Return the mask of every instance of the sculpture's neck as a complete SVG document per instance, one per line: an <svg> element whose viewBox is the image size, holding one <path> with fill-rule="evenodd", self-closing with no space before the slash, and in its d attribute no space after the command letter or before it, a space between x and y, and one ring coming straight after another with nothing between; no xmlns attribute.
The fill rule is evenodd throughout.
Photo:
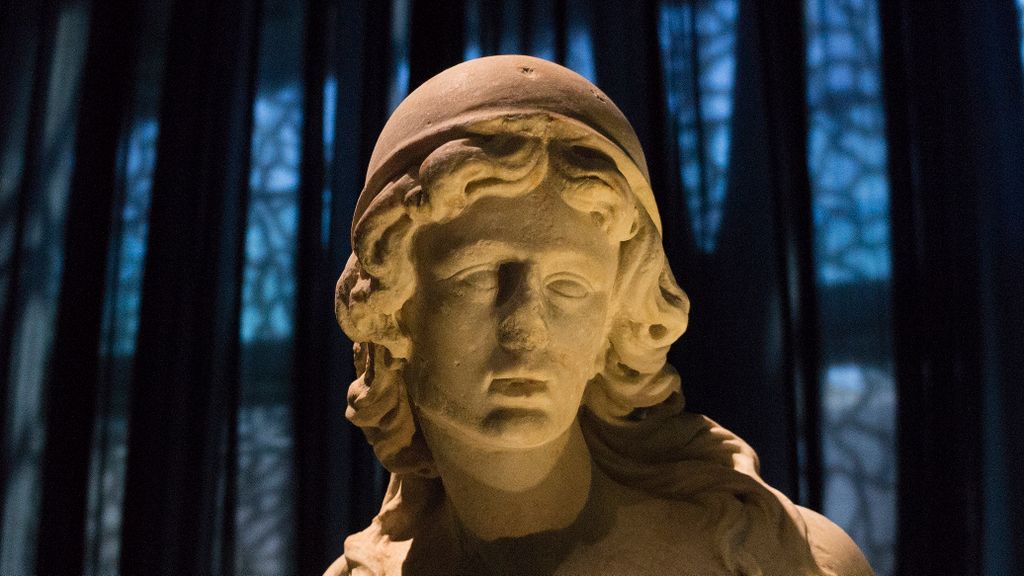
<svg viewBox="0 0 1024 576"><path fill-rule="evenodd" d="M590 455L578 423L574 423L564 434L553 441L537 447L520 450L495 450L449 437L437 444L442 449L432 448L457 523L473 538L485 541L518 537L566 528L572 524L586 505L591 486L592 466Z"/></svg>

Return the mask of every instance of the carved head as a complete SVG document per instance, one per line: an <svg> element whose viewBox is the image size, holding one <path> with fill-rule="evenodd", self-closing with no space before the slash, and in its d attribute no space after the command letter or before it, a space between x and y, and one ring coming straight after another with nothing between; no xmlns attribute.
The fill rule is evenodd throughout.
<svg viewBox="0 0 1024 576"><path fill-rule="evenodd" d="M377 142L352 227L353 253L337 285L336 314L340 325L355 343L359 378L350 386L347 416L363 429L382 463L394 473L436 474L416 418L497 446L531 446L565 432L582 407L605 422L634 417L679 391L679 383L664 359L669 347L685 330L689 303L671 274L661 243L660 222L639 143L627 120L608 98L585 79L558 65L525 56L497 56L470 61L445 71L412 93L394 113Z"/></svg>

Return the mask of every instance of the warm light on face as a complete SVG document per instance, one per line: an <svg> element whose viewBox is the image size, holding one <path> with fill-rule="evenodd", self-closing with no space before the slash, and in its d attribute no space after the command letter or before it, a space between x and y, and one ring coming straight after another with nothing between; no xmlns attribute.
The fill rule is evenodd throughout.
<svg viewBox="0 0 1024 576"><path fill-rule="evenodd" d="M442 224L427 226L416 236L417 291L401 313L414 345L406 378L419 416L449 433L464 434L492 445L511 448L536 446L560 436L574 421L587 383L596 373L607 344L609 296L618 264L618 246L590 215L575 210L562 201L557 185L550 179L529 194L514 198L487 197L474 201L460 216ZM425 431L430 444L429 425Z"/></svg>

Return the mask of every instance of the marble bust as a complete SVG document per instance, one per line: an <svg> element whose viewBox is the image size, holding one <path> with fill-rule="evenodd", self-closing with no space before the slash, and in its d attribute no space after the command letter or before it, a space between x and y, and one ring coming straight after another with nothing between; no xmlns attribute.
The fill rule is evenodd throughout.
<svg viewBox="0 0 1024 576"><path fill-rule="evenodd" d="M662 226L637 136L619 109L589 81L556 64L526 56L495 56L462 63L424 83L397 108L378 139L351 227L353 252L336 287L336 317L355 345L358 379L349 387L347 417L361 428L392 479L381 509L369 527L346 538L344 554L327 571L328 575L459 574L779 574L872 574L864 556L844 532L821 515L798 506L759 479L757 456L745 442L704 416L685 411L679 376L666 361L667 348L686 330L689 302L671 272L661 243Z"/></svg>

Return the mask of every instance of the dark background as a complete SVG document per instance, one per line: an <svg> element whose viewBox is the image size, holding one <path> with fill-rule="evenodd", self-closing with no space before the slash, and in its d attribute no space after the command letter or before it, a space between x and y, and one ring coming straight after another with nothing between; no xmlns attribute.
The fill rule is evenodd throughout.
<svg viewBox="0 0 1024 576"><path fill-rule="evenodd" d="M823 511L849 531L881 574L1008 574L1024 572L1024 440L1017 426L1024 410L1024 116L1020 1L924 2L913 0L741 0L585 1L265 0L15 1L0 5L0 489L0 572L15 574L319 574L341 552L344 535L364 527L377 509L386 479L359 431L343 420L345 391L353 375L350 346L332 319L333 285L349 254L348 227L375 136L401 97L431 75L468 57L498 53L530 53L564 63L597 83L624 110L644 144L675 275L694 303L690 329L671 351L691 409L706 413L748 440L760 454L765 478L800 503Z"/></svg>

